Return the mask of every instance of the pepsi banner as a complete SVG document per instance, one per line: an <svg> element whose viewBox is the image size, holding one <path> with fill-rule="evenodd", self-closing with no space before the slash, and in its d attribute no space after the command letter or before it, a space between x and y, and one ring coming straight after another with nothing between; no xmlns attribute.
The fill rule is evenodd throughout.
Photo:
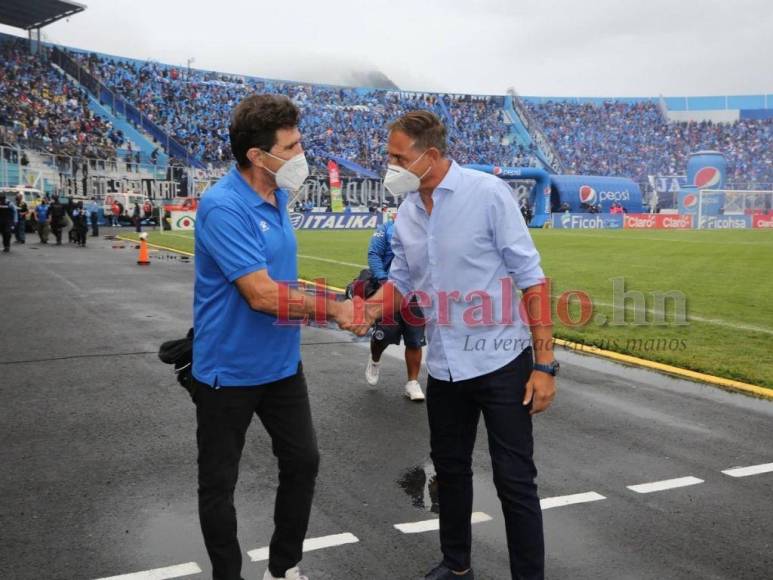
<svg viewBox="0 0 773 580"><path fill-rule="evenodd" d="M552 227L562 229L619 229L623 227L623 214L596 214L574 213L562 213L558 214L554 213L552 216Z"/></svg>
<svg viewBox="0 0 773 580"><path fill-rule="evenodd" d="M581 212L589 206L598 206L601 213L608 213L612 204L616 202L621 204L628 212L639 213L643 212L642 195L638 184L629 179L621 177L588 176L576 175L553 175L551 178L552 184L558 194L558 205L566 203L572 212Z"/></svg>
<svg viewBox="0 0 773 580"><path fill-rule="evenodd" d="M725 203L725 197L723 192L718 192L705 190L699 193L698 189L693 187L687 187L679 192L677 198L678 212L681 214L689 214L697 216L700 203L700 211L701 215L719 215Z"/></svg>
<svg viewBox="0 0 773 580"><path fill-rule="evenodd" d="M381 222L381 215L370 213L290 213L291 222L295 230L302 229L346 230L375 229Z"/></svg>

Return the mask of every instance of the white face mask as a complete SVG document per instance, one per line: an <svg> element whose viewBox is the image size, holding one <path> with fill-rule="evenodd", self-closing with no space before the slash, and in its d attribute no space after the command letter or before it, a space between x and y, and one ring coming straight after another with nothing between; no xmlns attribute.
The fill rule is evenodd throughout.
<svg viewBox="0 0 773 580"><path fill-rule="evenodd" d="M420 177L408 170L425 155L425 151L406 168L397 165L389 164L387 170L384 180L384 186L389 190L392 195L399 196L416 191L420 188L421 179L430 171L431 167Z"/></svg>
<svg viewBox="0 0 773 580"><path fill-rule="evenodd" d="M303 185L309 174L309 167L304 153L301 153L287 160L275 156L267 152L265 153L273 158L285 162L276 173L267 168L265 169L275 176L277 186L283 189L291 191L298 191Z"/></svg>

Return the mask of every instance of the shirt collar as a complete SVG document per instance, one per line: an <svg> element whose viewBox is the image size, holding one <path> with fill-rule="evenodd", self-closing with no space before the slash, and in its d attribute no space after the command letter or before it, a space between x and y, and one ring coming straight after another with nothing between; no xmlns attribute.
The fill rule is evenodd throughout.
<svg viewBox="0 0 773 580"><path fill-rule="evenodd" d="M256 207L267 203L246 181L239 171L235 164L230 171L230 177L235 189L243 199L253 206ZM275 191L277 202L277 208L281 209L282 205L286 205L287 195L283 189L279 188Z"/></svg>
<svg viewBox="0 0 773 580"><path fill-rule="evenodd" d="M436 188L435 191L441 190L449 192L455 191L458 186L461 179L461 171L459 166L453 159L449 168L446 174ZM415 204L423 209L424 207L420 197L420 193L416 191L408 194L407 199L409 199Z"/></svg>

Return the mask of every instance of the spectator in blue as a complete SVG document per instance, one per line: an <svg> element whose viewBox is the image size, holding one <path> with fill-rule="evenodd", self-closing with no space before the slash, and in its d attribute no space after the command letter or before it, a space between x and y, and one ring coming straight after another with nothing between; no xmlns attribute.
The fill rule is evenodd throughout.
<svg viewBox="0 0 773 580"><path fill-rule="evenodd" d="M37 226L38 235L39 235L41 244L47 244L50 231L50 207L47 198L43 198L40 203L35 209L35 215Z"/></svg>
<svg viewBox="0 0 773 580"><path fill-rule="evenodd" d="M388 323L384 321L374 326L370 344L370 356L366 369L366 382L373 387L378 383L380 374L380 360L383 353L390 344L400 344L401 337L405 347L405 357L408 379L404 389L405 396L412 401L423 402L425 397L418 380L422 359L422 348L426 343L424 325L408 324L403 318L398 310L394 316L395 320ZM380 225L371 238L368 250L368 264L372 274L380 286L388 280L390 266L394 257L391 245L394 228L394 213L389 213L384 224ZM423 319L421 310L414 302L410 306L414 319Z"/></svg>
<svg viewBox="0 0 773 580"><path fill-rule="evenodd" d="M98 237L99 233L99 205L98 205L95 197L92 197L87 207L88 214L92 232L92 237Z"/></svg>

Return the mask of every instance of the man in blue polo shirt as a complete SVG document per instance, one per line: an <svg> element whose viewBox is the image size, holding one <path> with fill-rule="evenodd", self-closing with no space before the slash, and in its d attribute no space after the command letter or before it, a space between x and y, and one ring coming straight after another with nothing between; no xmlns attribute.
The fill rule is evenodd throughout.
<svg viewBox="0 0 773 580"><path fill-rule="evenodd" d="M195 241L194 336L192 370L197 417L199 515L204 539L216 580L240 580L242 562L233 499L245 434L254 414L258 416L272 440L272 449L278 460L279 476L269 560L264 579L305 580L298 568L309 518L319 458L300 352L300 320L309 315L334 320L343 328L353 330L353 302L323 301L325 312L317 312L317 300L290 287L297 282L296 240L287 209L289 190L298 190L309 175L298 128L299 111L288 98L275 95L254 95L243 100L233 111L229 133L236 166L205 194L198 208Z"/></svg>

